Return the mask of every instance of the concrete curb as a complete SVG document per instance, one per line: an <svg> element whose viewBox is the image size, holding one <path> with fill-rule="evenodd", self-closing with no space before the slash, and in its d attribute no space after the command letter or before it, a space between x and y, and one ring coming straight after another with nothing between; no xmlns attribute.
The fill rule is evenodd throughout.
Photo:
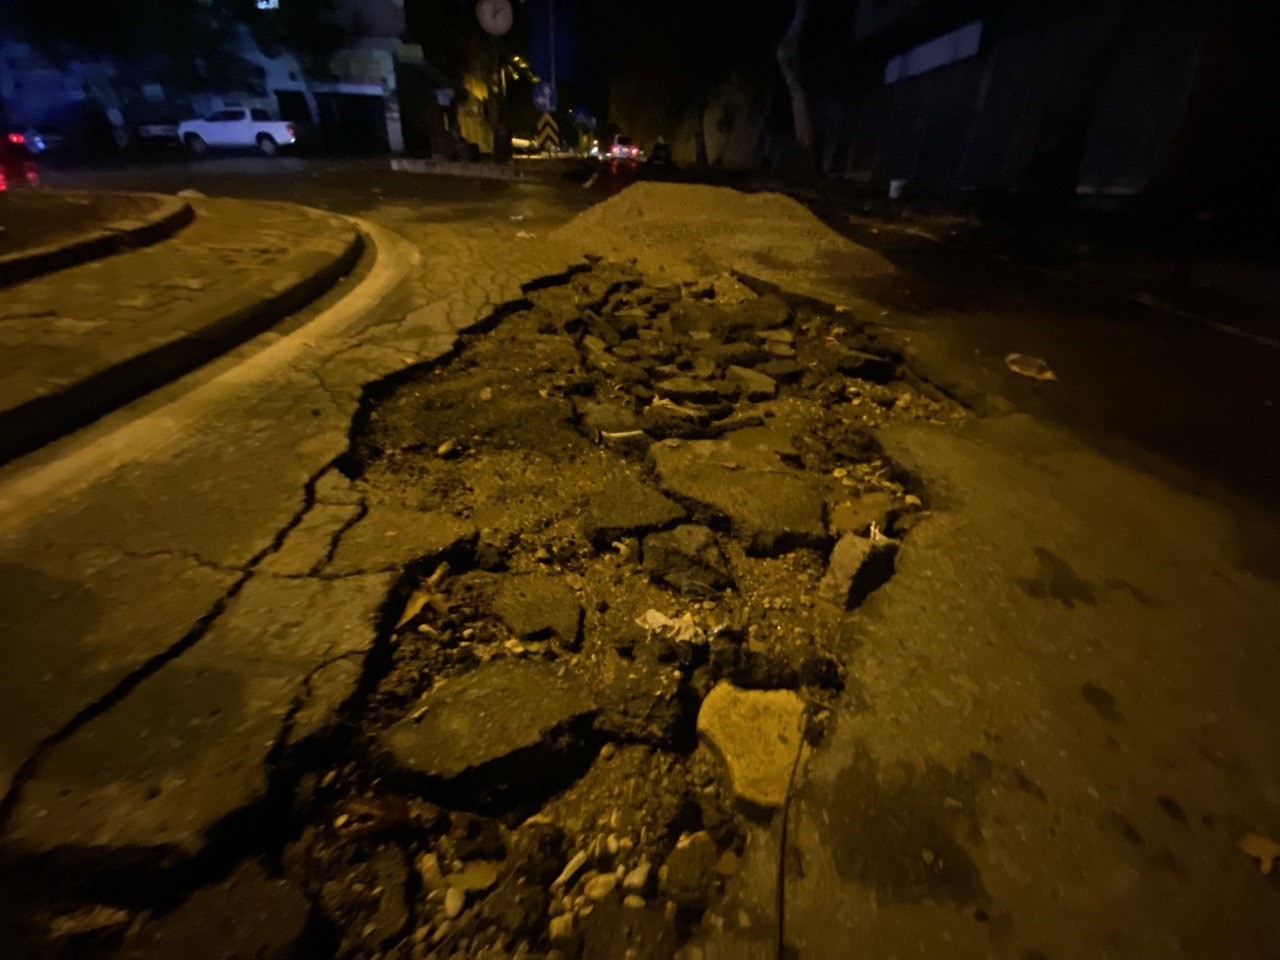
<svg viewBox="0 0 1280 960"><path fill-rule="evenodd" d="M521 174L512 166L503 166L478 162L446 161L397 157L389 161L392 171L481 179L513 181L521 178Z"/></svg>
<svg viewBox="0 0 1280 960"><path fill-rule="evenodd" d="M319 297L355 266L365 248L363 234L356 228L341 252L325 253L315 251L299 254L280 266L300 274L300 278L276 290L238 289L202 311L213 316L206 323L195 323L185 335L123 359L59 390L0 413L0 465L38 448L187 373L263 331Z"/></svg>
<svg viewBox="0 0 1280 960"><path fill-rule="evenodd" d="M0 287L11 285L47 273L110 255L124 249L150 245L171 236L194 219L194 210L184 200L157 194L132 194L141 197L151 197L158 201L156 212L146 219L118 220L78 235L60 243L27 249L0 257Z"/></svg>

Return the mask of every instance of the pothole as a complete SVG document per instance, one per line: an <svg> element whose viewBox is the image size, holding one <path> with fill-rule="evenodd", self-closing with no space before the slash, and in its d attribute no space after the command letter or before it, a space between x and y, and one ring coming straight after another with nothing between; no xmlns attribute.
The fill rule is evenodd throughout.
<svg viewBox="0 0 1280 960"><path fill-rule="evenodd" d="M469 337L449 363L405 372L367 394L344 465L371 511L423 511L439 517L449 545L407 571L388 603L384 639L338 734L284 758L294 826L279 868L311 901L337 957L671 957L701 926L737 870L749 822L774 815L803 748L844 686L858 606L892 574L894 554L926 510L925 493L883 453L871 430L896 419L950 422L965 415L957 404L910 374L900 357L848 314L818 303L757 293L730 276L684 286L642 275L627 264L597 262L558 285L535 289L493 331Z"/></svg>
<svg viewBox="0 0 1280 960"><path fill-rule="evenodd" d="M360 717L362 759L312 775L301 797L310 825L286 857L287 867L338 930L340 956L609 956L621 929L638 956L669 956L695 931L736 867L747 819L773 812L753 803L731 751L741 747L697 736L700 705L717 684L748 691L796 690L796 739L842 688L851 610L890 575L897 543L923 515L922 493L885 457L870 430L898 418L952 421L964 413L949 399L908 375L899 356L868 334L850 315L813 303L757 294L729 276L685 287L642 276L626 264L598 263L561 286L536 291L499 328L467 344L453 363L407 377L371 409L348 464L369 498L407 507L446 509L478 532L470 555L430 570L408 595L387 667Z"/></svg>

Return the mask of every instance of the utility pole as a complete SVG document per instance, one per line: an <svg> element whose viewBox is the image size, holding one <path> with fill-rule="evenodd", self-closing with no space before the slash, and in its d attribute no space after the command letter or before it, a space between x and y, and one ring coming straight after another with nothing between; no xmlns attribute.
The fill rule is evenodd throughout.
<svg viewBox="0 0 1280 960"><path fill-rule="evenodd" d="M555 0L548 0L548 29L550 49L550 82L553 89L557 88L556 61L555 32Z"/></svg>

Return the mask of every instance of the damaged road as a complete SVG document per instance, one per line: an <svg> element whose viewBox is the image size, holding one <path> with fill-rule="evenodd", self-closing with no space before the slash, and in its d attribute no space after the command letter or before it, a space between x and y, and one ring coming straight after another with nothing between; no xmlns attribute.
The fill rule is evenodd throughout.
<svg viewBox="0 0 1280 960"><path fill-rule="evenodd" d="M265 519L186 537L146 529L147 498L121 496L139 476L126 471L106 482L126 521L101 538L79 510L35 526L13 552L54 564L35 544L93 540L83 580L29 577L23 637L50 640L62 658L42 689L8 710L15 729L43 731L13 746L0 893L5 940L41 956L718 958L1269 956L1275 941L1276 871L1262 872L1279 824L1274 698L1280 590L1242 560L1231 515L1020 414L973 415L922 377L875 305L842 296L880 266L768 196L654 185L631 189L547 235L547 246L469 239L479 288L436 299L428 278L336 344L261 408L244 457L295 444L270 511L231 486L210 449L166 496ZM138 640L113 667L108 642L134 624ZM487 275L513 245L530 258ZM79 708L43 724L50 702ZM419 236L429 264L446 256ZM620 238L620 212L638 225Z"/></svg>
<svg viewBox="0 0 1280 960"><path fill-rule="evenodd" d="M608 956L629 942L666 957L699 933L705 912L723 900L749 842L761 845L824 707L845 684L841 657L852 609L892 567L841 559L856 540L881 557L923 516L923 502L871 438L867 427L897 417L952 421L962 412L830 307L757 294L730 277L680 285L598 260L530 289L491 332L466 335L456 354L368 387L346 453L308 484L307 506L233 585L212 622L98 716L52 744L24 771L4 836L29 864L62 864L90 854L143 889L176 870L194 876L246 855L278 859L339 956L387 954L498 956L514 951ZM772 911L742 901L733 921L766 946L776 928ZM762 763L751 738L776 724L772 759ZM834 403L863 407L855 420L829 413Z"/></svg>

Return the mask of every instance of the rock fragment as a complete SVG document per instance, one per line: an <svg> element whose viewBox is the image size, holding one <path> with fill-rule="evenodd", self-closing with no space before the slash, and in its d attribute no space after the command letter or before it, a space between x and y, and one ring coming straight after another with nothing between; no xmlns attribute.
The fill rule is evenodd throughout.
<svg viewBox="0 0 1280 960"><path fill-rule="evenodd" d="M287 882L270 878L257 863L247 862L238 868L222 883L196 891L185 903L170 913L141 928L136 939L118 955L129 960L168 960L175 957L210 960L284 960L298 955L308 917L309 906L302 894Z"/></svg>
<svg viewBox="0 0 1280 960"><path fill-rule="evenodd" d="M441 782L463 779L476 789L505 787L514 782L546 783L549 766L583 744L566 733L580 721L587 720L596 708L588 690L572 677L562 675L550 662L509 658L487 662L466 674L444 680L421 698L404 719L387 729L380 737L381 746L399 770Z"/></svg>
<svg viewBox="0 0 1280 960"><path fill-rule="evenodd" d="M718 855L717 847L709 833L704 830L681 837L669 855L660 871L659 891L664 896L674 901L678 906L686 908L704 908L714 892L714 868Z"/></svg>
<svg viewBox="0 0 1280 960"><path fill-rule="evenodd" d="M584 531L591 542L597 549L607 549L613 543L630 536L642 535L665 527L683 518L686 514L683 508L651 487L630 476L626 476L609 482L600 492L591 498L584 518Z"/></svg>
<svg viewBox="0 0 1280 960"><path fill-rule="evenodd" d="M731 432L720 440L697 440L671 447L663 443L652 444L649 450L661 485L676 495L706 505L729 519L734 534L752 554L772 555L802 546L817 546L826 539L824 486L821 479L791 468L779 458L779 441L766 430L749 429Z"/></svg>
<svg viewBox="0 0 1280 960"><path fill-rule="evenodd" d="M694 524L685 524L665 532L651 534L643 540L643 567L650 576L683 592L704 595L728 589L734 583L727 559L717 543L714 533L707 527Z"/></svg>
<svg viewBox="0 0 1280 960"><path fill-rule="evenodd" d="M852 609L862 603L870 593L887 581L892 574L898 545L895 541L847 534L837 542L830 555L827 570L818 587L818 597L844 610Z"/></svg>
<svg viewBox="0 0 1280 960"><path fill-rule="evenodd" d="M535 641L553 639L569 649L575 649L580 641L582 609L575 593L561 580L550 576L527 575L505 577L497 590L494 600L494 611L519 639Z"/></svg>
<svg viewBox="0 0 1280 960"><path fill-rule="evenodd" d="M750 810L773 811L785 802L803 743L804 701L792 690L743 690L723 680L714 687L702 703L697 722L699 736L725 764L733 795Z"/></svg>
<svg viewBox="0 0 1280 960"><path fill-rule="evenodd" d="M589 899L595 901L602 900L612 894L618 884L618 878L614 873L598 874L586 882L583 889L584 895Z"/></svg>
<svg viewBox="0 0 1280 960"><path fill-rule="evenodd" d="M736 385L741 393L750 401L759 401L771 399L777 394L777 384L775 380L765 374L744 366L731 365L726 368L726 380Z"/></svg>
<svg viewBox="0 0 1280 960"><path fill-rule="evenodd" d="M638 894L643 893L648 883L651 870L651 865L648 860L644 860L634 868L625 874L622 883L625 892Z"/></svg>

